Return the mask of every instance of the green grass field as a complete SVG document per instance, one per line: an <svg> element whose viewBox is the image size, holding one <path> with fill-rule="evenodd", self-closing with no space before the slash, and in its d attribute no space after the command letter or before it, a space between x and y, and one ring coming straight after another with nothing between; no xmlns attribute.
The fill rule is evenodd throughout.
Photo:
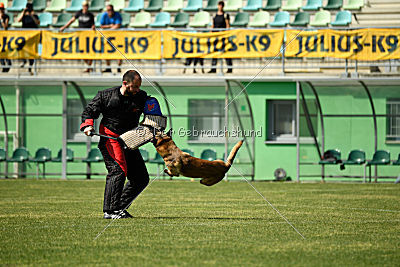
<svg viewBox="0 0 400 267"><path fill-rule="evenodd" d="M1 265L116 265L143 266L281 266L294 265L311 266L398 265L400 261L400 186L392 184L341 184L253 183L257 188L289 219L306 238L305 241L269 207L257 193L245 182L222 182L212 187L205 187L196 182L172 181L156 181L137 199L129 210L136 218L116 221L94 242L96 235L111 221L102 219L102 200L104 181L68 181L0 180L0 240L1 244L0 257Z"/></svg>

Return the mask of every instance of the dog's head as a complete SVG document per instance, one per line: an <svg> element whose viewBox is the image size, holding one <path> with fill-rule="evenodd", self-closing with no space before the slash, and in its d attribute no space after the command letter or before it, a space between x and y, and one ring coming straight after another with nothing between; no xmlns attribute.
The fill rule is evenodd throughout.
<svg viewBox="0 0 400 267"><path fill-rule="evenodd" d="M171 129L166 133L160 132L154 136L156 137L155 138L154 145L156 148L161 146L166 143L172 140L171 136L172 134L172 129Z"/></svg>

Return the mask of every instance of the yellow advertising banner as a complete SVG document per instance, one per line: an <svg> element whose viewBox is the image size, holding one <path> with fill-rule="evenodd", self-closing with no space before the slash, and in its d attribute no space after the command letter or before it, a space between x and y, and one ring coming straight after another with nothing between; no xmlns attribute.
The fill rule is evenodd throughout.
<svg viewBox="0 0 400 267"><path fill-rule="evenodd" d="M303 31L299 34L299 30L288 30L286 38L288 45L285 52L285 56L290 57L327 57L369 61L396 59L400 58L400 49L399 45L400 35L400 29L371 29L349 30L328 30ZM289 43L293 38L293 42Z"/></svg>
<svg viewBox="0 0 400 267"><path fill-rule="evenodd" d="M43 47L42 58L47 59L125 59L125 57L129 59L161 59L161 31L145 31L141 32L135 31L102 31L103 35L96 31L80 31L68 33L58 33L47 31L43 31L42 40Z"/></svg>
<svg viewBox="0 0 400 267"><path fill-rule="evenodd" d="M197 33L170 31L163 31L163 58L188 58L192 57L201 58L246 58L269 57L273 57L279 53L283 40L284 30L230 30L228 31L205 33Z"/></svg>
<svg viewBox="0 0 400 267"><path fill-rule="evenodd" d="M18 31L11 30L7 31L0 31L0 59L34 59L38 58L38 46L40 39L41 31Z"/></svg>

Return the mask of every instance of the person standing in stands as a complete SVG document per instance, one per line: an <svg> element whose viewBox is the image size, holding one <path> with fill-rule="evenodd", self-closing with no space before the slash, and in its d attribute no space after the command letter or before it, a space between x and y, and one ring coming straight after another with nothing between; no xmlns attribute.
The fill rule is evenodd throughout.
<svg viewBox="0 0 400 267"><path fill-rule="evenodd" d="M221 29L219 28L228 29L230 28L230 18L229 14L226 14L223 9L224 7L224 2L219 0L218 5L218 9L217 13L213 19L213 21L212 28L217 29L215 28ZM226 62L228 66L227 74L228 73L232 73L232 59L230 58L226 58ZM216 73L216 71L217 59L213 58L215 59L212 59L212 69L207 73Z"/></svg>
<svg viewBox="0 0 400 267"><path fill-rule="evenodd" d="M18 19L18 22L22 22L22 28L39 28L40 22L39 18L35 13L33 9L33 4L31 3L27 3L25 8L21 13ZM32 67L34 63L34 59L29 59L29 66L30 64L29 71L31 75L33 75L32 68ZM24 67L27 62L25 58L21 67L22 68Z"/></svg>
<svg viewBox="0 0 400 267"><path fill-rule="evenodd" d="M89 11L89 6L88 2L84 1L82 4L82 10L78 11L71 19L71 20L67 22L64 26L60 28L60 32L62 32L68 27L77 19L79 23L79 28L85 29L88 28L95 30L95 28L94 15L90 12ZM92 64L93 60L85 59L84 61L89 67L83 72L88 73L94 70L90 67Z"/></svg>
<svg viewBox="0 0 400 267"><path fill-rule="evenodd" d="M113 6L114 5L108 4L106 7L106 11L102 16L100 20L101 28L104 29L119 29L121 26L122 22L122 18L119 12L115 12ZM106 60L106 62L107 68L102 72L106 73L110 73L112 72L110 66L111 62L110 60ZM122 60L118 60L118 66L122 65ZM120 73L121 72L121 68L120 67L116 70Z"/></svg>
<svg viewBox="0 0 400 267"><path fill-rule="evenodd" d="M9 26L9 16L5 13L5 9L4 4L2 1L0 4L0 30L7 30ZM10 59L0 59L0 64L3 66L7 66L2 69L2 72L9 72L10 68L12 63Z"/></svg>

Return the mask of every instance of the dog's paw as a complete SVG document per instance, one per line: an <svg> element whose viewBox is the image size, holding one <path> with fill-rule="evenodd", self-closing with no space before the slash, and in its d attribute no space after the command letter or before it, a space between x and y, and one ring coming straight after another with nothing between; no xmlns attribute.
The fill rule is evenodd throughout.
<svg viewBox="0 0 400 267"><path fill-rule="evenodd" d="M207 186L211 186L216 184L221 181L224 177L220 178L204 178L200 180L200 183Z"/></svg>

